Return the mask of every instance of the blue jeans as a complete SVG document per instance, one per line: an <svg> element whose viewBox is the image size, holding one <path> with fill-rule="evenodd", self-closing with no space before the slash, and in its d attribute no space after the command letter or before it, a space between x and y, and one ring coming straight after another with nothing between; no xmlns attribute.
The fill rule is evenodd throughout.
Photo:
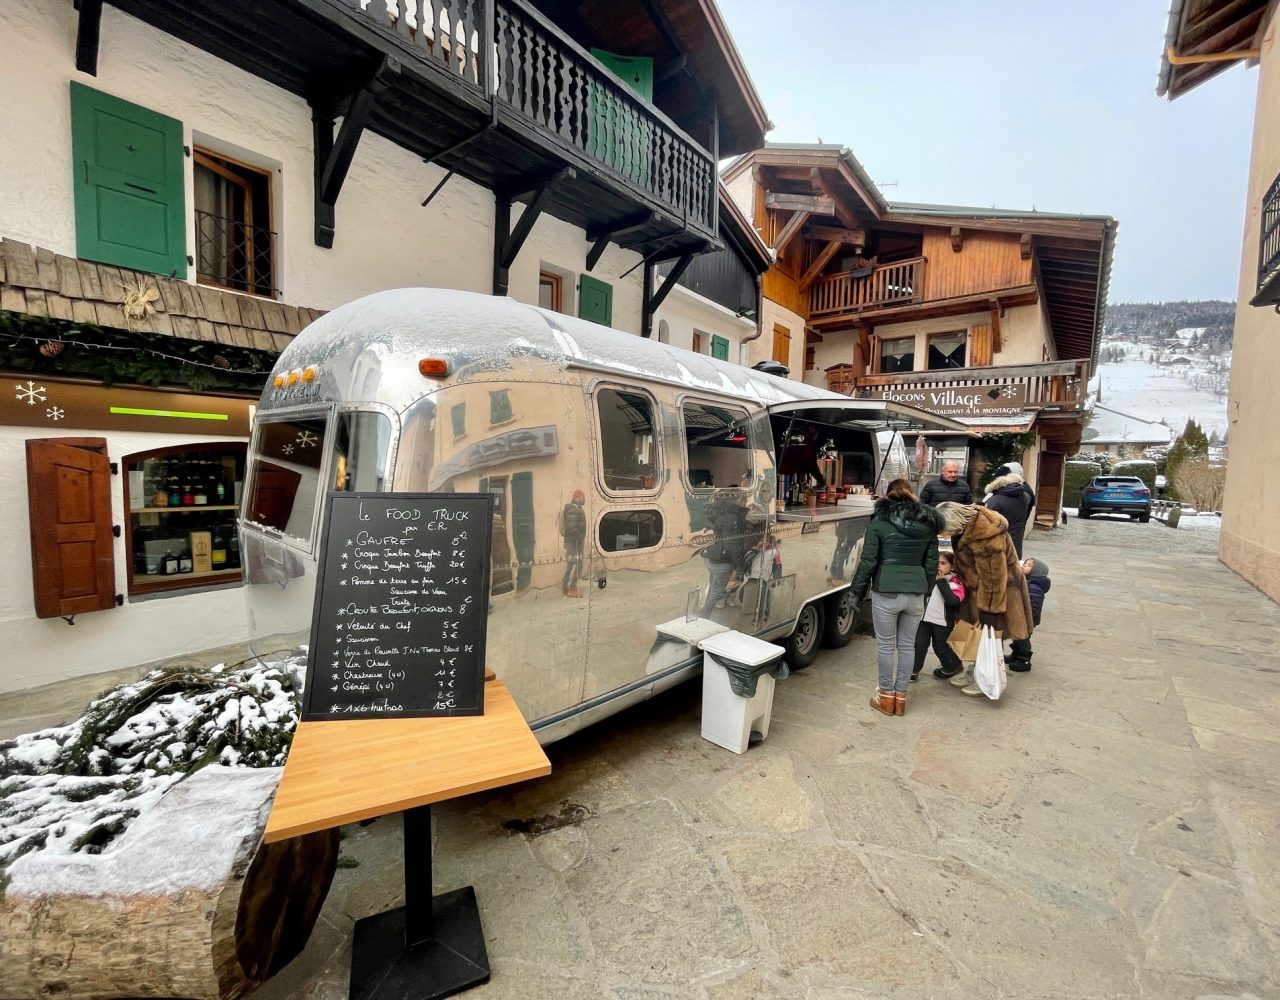
<svg viewBox="0 0 1280 1000"><path fill-rule="evenodd" d="M726 597L728 583L734 567L733 562L723 563L707 560L707 566L709 573L709 583L708 594L701 612L701 617L708 618L718 602Z"/></svg>
<svg viewBox="0 0 1280 1000"><path fill-rule="evenodd" d="M887 692L906 692L915 659L914 647L917 628L923 617L926 595L906 593L883 594L872 590L872 616L876 640L879 690Z"/></svg>

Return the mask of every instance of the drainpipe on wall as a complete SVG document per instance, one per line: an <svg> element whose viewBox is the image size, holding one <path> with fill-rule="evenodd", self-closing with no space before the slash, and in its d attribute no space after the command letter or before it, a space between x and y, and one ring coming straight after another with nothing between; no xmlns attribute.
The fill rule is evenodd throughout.
<svg viewBox="0 0 1280 1000"><path fill-rule="evenodd" d="M756 294L756 331L749 336L743 338L740 344L740 356L739 363L746 364L745 360L742 356L742 347L752 341L759 339L763 332L763 309L762 276L758 274L755 276Z"/></svg>

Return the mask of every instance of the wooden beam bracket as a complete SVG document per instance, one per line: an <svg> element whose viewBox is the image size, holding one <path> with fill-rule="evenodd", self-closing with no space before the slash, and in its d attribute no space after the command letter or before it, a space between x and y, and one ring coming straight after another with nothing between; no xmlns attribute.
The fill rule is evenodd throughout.
<svg viewBox="0 0 1280 1000"><path fill-rule="evenodd" d="M315 245L332 249L336 227L335 206L361 137L380 94L401 71L401 63L393 56L385 56L365 84L350 96L338 135L334 138L335 101L312 100L314 176L314 193Z"/></svg>
<svg viewBox="0 0 1280 1000"><path fill-rule="evenodd" d="M801 278L799 284L799 290L803 293L807 291L822 272L829 262L845 244L839 240L834 240L827 243L827 244Z"/></svg>
<svg viewBox="0 0 1280 1000"><path fill-rule="evenodd" d="M100 29L103 0L79 0L75 5L79 12L76 43L75 65L77 70L93 76L97 76L97 63L99 51Z"/></svg>
<svg viewBox="0 0 1280 1000"><path fill-rule="evenodd" d="M851 230L859 229L859 223L856 215L840 196L838 191L830 184L825 174L820 168L815 167L810 169L810 180L822 193L825 197L831 200L835 216L844 226Z"/></svg>
<svg viewBox="0 0 1280 1000"><path fill-rule="evenodd" d="M781 256L786 246L798 235L810 216L808 211L801 210L795 212L785 224L775 239L772 248L777 256Z"/></svg>
<svg viewBox="0 0 1280 1000"><path fill-rule="evenodd" d="M1029 233L1023 233L1019 241L1020 257L1023 260L1029 260L1032 256L1032 235Z"/></svg>
<svg viewBox="0 0 1280 1000"><path fill-rule="evenodd" d="M510 224L511 197L498 194L495 210L493 295L506 295L509 287L509 270L545 207L546 201L556 183L576 178L575 168L565 166L545 179L534 188L530 200L513 229Z"/></svg>
<svg viewBox="0 0 1280 1000"><path fill-rule="evenodd" d="M627 217L600 229L589 231L586 238L593 244L586 257L585 265L588 272L592 271L609 243L625 235L653 225L657 220L657 214L651 211L643 211Z"/></svg>
<svg viewBox="0 0 1280 1000"><path fill-rule="evenodd" d="M963 234L961 228L957 226L952 226L950 232L950 238L952 251L958 253L962 250L963 244Z"/></svg>
<svg viewBox="0 0 1280 1000"><path fill-rule="evenodd" d="M767 209L801 211L824 216L834 216L835 212L834 200L828 197L772 192L768 192L765 199Z"/></svg>

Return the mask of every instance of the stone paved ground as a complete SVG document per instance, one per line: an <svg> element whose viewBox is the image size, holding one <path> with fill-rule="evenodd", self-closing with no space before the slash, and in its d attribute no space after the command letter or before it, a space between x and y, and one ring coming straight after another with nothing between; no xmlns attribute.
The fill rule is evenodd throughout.
<svg viewBox="0 0 1280 1000"><path fill-rule="evenodd" d="M1149 524L1073 521L1063 530L1033 536L1027 548L1052 563L1054 578L1031 674L1016 675L1000 704L970 699L927 676L913 688L904 719L884 719L866 706L874 677L872 640L864 635L779 685L770 739L739 758L698 737L699 686L694 683L549 749L555 772L546 780L437 807L437 887L477 886L493 969L492 983L469 995L479 998L668 997L957 998L1154 998L1280 998L1280 610L1205 553L1214 539ZM252 999L345 997L352 920L399 904L399 823L391 817L347 831L341 868L308 951ZM525 821L540 832L512 833L511 820Z"/></svg>

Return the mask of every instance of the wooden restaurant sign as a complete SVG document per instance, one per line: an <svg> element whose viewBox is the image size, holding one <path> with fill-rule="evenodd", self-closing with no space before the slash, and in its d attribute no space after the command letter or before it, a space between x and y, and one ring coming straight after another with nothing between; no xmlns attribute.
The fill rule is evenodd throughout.
<svg viewBox="0 0 1280 1000"><path fill-rule="evenodd" d="M248 437L251 408L256 400L138 388L107 387L23 376L5 376L0 386L0 424L63 430L127 431L240 438Z"/></svg>
<svg viewBox="0 0 1280 1000"><path fill-rule="evenodd" d="M1027 403L1027 387L1025 383L1020 384L925 387L905 385L878 388L872 391L875 398L907 404L941 416L957 418L1003 416L1021 416Z"/></svg>

